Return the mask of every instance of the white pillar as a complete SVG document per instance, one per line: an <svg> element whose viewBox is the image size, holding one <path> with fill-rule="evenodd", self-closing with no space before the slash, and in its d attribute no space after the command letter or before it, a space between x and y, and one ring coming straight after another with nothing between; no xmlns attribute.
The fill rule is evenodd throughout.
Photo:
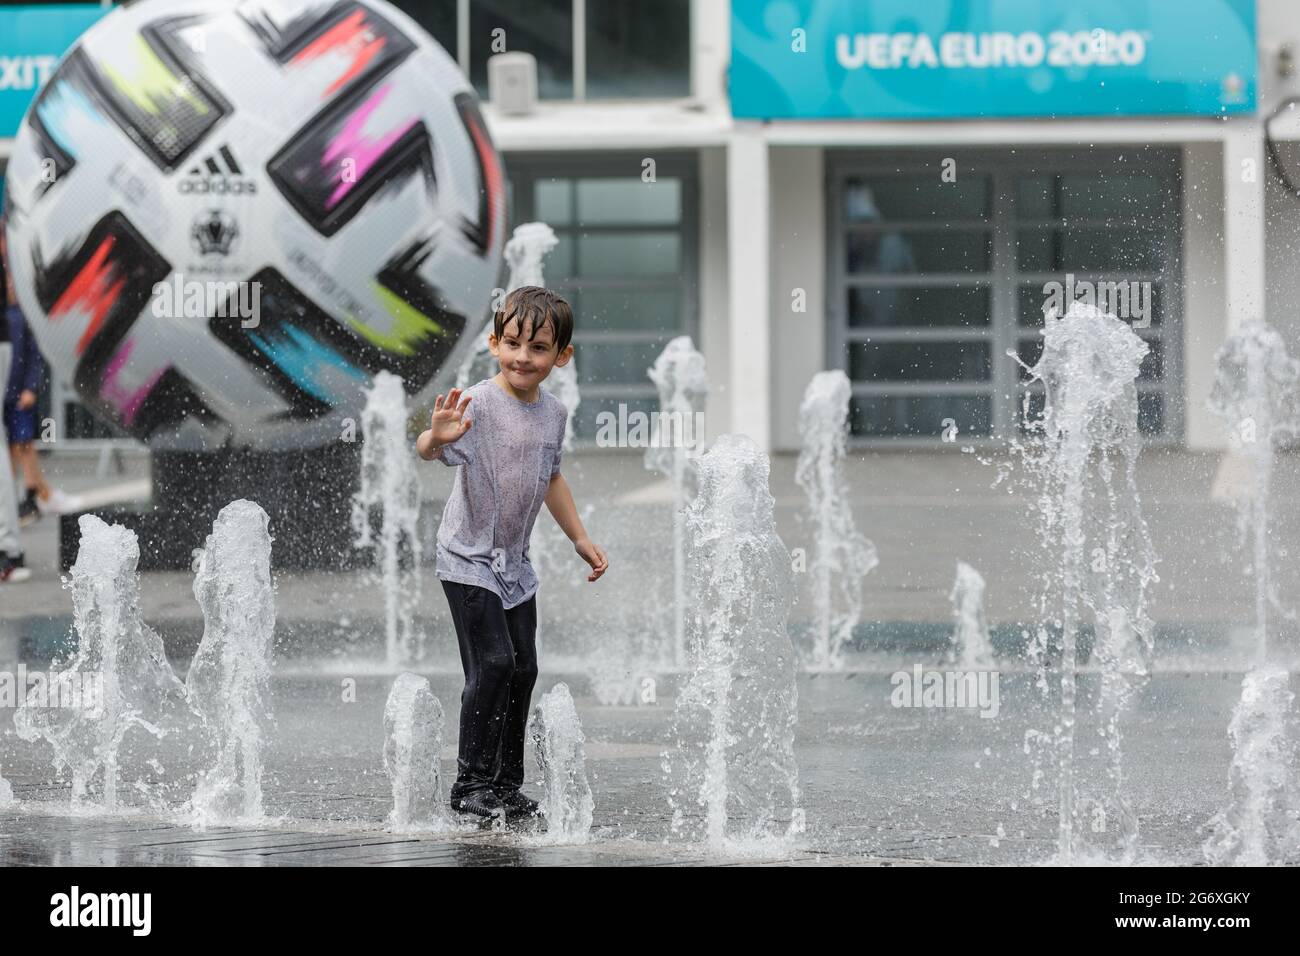
<svg viewBox="0 0 1300 956"><path fill-rule="evenodd" d="M1265 298L1265 182L1269 172L1266 166L1261 125L1256 119L1229 122L1224 141L1224 256L1227 329L1229 335L1247 321L1264 318Z"/></svg>
<svg viewBox="0 0 1300 956"><path fill-rule="evenodd" d="M729 390L726 402L730 412L730 431L747 434L764 453L770 452L771 347L769 243L770 229L769 157L761 123L738 121L727 148L727 225L729 286Z"/></svg>
<svg viewBox="0 0 1300 956"><path fill-rule="evenodd" d="M727 110L727 76L730 58L730 32L731 4L717 0L695 0L691 5L692 80L691 84L692 96L712 108Z"/></svg>
<svg viewBox="0 0 1300 956"><path fill-rule="evenodd" d="M1265 280L1264 240L1265 232L1265 183L1270 171L1266 168L1261 123L1257 120L1228 121L1223 144L1224 208L1224 254L1226 334L1231 335L1247 322L1264 318ZM1253 483L1251 462L1230 448L1221 458L1211 488L1211 499L1225 501L1247 492Z"/></svg>

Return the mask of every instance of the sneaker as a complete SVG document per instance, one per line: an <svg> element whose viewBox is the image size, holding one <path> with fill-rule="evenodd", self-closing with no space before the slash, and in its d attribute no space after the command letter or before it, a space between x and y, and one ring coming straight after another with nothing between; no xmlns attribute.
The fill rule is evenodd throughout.
<svg viewBox="0 0 1300 956"><path fill-rule="evenodd" d="M451 803L452 808L460 812L473 814L488 818L503 816L505 809L501 801L494 792L489 789L470 791L460 797L452 798Z"/></svg>
<svg viewBox="0 0 1300 956"><path fill-rule="evenodd" d="M540 816L540 807L537 801L530 799L519 790L515 789L500 789L495 791L500 801L505 808L507 815L511 817L530 816Z"/></svg>
<svg viewBox="0 0 1300 956"><path fill-rule="evenodd" d="M67 494L59 488L51 489L48 499L42 500L37 498L35 502L40 511L45 514L66 514L78 512L84 509L81 496Z"/></svg>
<svg viewBox="0 0 1300 956"><path fill-rule="evenodd" d="M24 554L12 557L7 554L0 554L0 582L11 582L15 583L25 581L31 578L32 574L31 570L25 566L25 559Z"/></svg>
<svg viewBox="0 0 1300 956"><path fill-rule="evenodd" d="M17 506L20 527L27 527L41 518L41 511L37 501L35 489L29 489L26 498Z"/></svg>

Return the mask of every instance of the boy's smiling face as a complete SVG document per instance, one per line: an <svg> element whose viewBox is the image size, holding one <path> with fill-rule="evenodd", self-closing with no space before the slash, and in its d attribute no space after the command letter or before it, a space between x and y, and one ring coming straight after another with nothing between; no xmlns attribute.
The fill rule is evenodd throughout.
<svg viewBox="0 0 1300 956"><path fill-rule="evenodd" d="M573 344L568 344L562 353L556 353L554 328L549 324L544 325L531 340L532 321L524 318L521 330L520 320L511 318L504 327L502 337L498 340L494 333L489 333L489 347L492 355L499 361L503 374L511 386L520 391L528 392L546 378L554 367L567 365L573 353Z"/></svg>

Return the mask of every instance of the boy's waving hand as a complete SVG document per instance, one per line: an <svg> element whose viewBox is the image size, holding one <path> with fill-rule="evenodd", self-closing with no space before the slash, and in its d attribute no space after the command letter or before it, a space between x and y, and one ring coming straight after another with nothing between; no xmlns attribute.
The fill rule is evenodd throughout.
<svg viewBox="0 0 1300 956"><path fill-rule="evenodd" d="M448 394L444 403L444 396L440 394L436 397L434 408L430 422L430 429L437 444L445 444L457 441L472 425L472 420L464 417L472 396L463 393L463 389L453 388ZM463 401L457 402L464 394Z"/></svg>
<svg viewBox="0 0 1300 956"><path fill-rule="evenodd" d="M464 417L472 397L460 388L453 388L445 397L441 394L437 395L428 430L421 434L417 440L416 449L421 458L428 460L438 457L444 446L455 443L468 432L473 423L472 419ZM444 461L451 461L444 455Z"/></svg>

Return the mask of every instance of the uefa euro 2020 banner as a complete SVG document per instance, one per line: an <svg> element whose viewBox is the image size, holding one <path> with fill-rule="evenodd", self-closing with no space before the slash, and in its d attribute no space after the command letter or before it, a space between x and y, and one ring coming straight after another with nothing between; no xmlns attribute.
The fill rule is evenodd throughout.
<svg viewBox="0 0 1300 956"><path fill-rule="evenodd" d="M62 56L85 30L110 11L97 4L71 4L67 5L0 7L0 138L13 137L27 108Z"/></svg>
<svg viewBox="0 0 1300 956"><path fill-rule="evenodd" d="M1255 109L1257 72L1255 0L732 0L730 93L733 115L741 119L872 118L902 119L1079 116L1211 115L1249 113Z"/></svg>

